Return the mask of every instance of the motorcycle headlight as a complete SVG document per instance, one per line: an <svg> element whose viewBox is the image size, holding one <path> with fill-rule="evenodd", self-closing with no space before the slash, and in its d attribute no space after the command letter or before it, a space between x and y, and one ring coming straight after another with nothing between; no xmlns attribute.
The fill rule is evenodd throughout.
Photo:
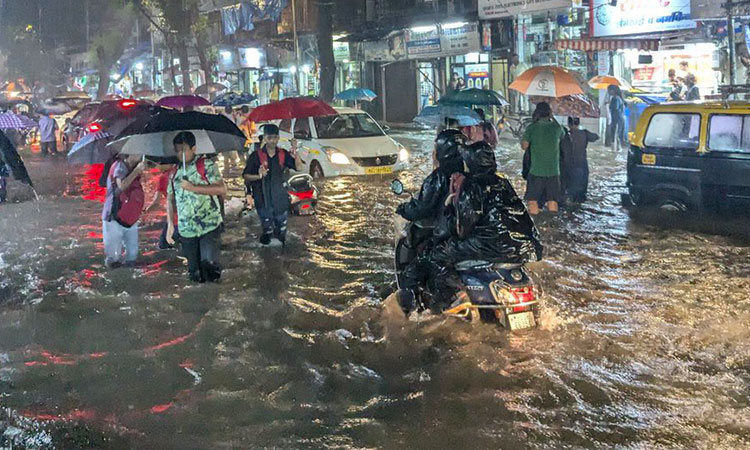
<svg viewBox="0 0 750 450"><path fill-rule="evenodd" d="M336 165L350 165L351 163L348 157L344 154L339 151L335 148L331 147L325 147L324 150L328 156L331 162Z"/></svg>
<svg viewBox="0 0 750 450"><path fill-rule="evenodd" d="M409 157L409 154L407 150L402 146L400 146L399 155L399 160L400 162L404 162L408 161Z"/></svg>

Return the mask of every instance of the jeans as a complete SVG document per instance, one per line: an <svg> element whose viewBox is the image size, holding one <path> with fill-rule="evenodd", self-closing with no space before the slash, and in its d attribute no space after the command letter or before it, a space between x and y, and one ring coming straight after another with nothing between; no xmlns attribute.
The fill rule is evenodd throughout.
<svg viewBox="0 0 750 450"><path fill-rule="evenodd" d="M7 182L6 177L2 176L0 176L0 202L3 202L7 200Z"/></svg>
<svg viewBox="0 0 750 450"><path fill-rule="evenodd" d="M626 146L628 141L627 138L627 130L625 130L625 119L624 115L613 117L612 124L612 142L614 146L615 150L619 150L622 146Z"/></svg>
<svg viewBox="0 0 750 450"><path fill-rule="evenodd" d="M262 228L263 228L263 235L273 235L283 242L286 240L288 220L288 212L287 212L274 216L272 208L258 208L258 213Z"/></svg>
<svg viewBox="0 0 750 450"><path fill-rule="evenodd" d="M52 141L50 142L41 142L40 145L42 155L52 154L56 154L57 152L57 145L56 141Z"/></svg>
<svg viewBox="0 0 750 450"><path fill-rule="evenodd" d="M214 282L219 280L221 276L221 267L219 264L219 259L221 247L221 231L219 226L214 230L201 236L191 238L181 237L180 242L182 246L183 256L187 258L188 262L188 270L190 280L203 283L207 281Z"/></svg>
<svg viewBox="0 0 750 450"><path fill-rule="evenodd" d="M105 265L110 266L123 262L122 255L123 245L125 249L125 254L124 263L135 263L138 253L138 223L129 228L124 227L115 221L103 221L103 237L105 257Z"/></svg>

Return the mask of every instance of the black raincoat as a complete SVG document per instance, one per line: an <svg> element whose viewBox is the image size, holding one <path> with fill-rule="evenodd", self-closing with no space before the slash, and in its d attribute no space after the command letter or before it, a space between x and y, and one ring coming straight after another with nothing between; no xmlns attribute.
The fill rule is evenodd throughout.
<svg viewBox="0 0 750 450"><path fill-rule="evenodd" d="M23 162L15 147L2 131L0 131L0 153L2 157L0 159L0 165L4 160L4 163L11 172L16 180L27 184L32 187L33 185Z"/></svg>
<svg viewBox="0 0 750 450"><path fill-rule="evenodd" d="M439 162L439 168L433 171L424 181L422 187L418 196L409 201L398 206L397 213L409 221L415 221L439 218L444 208L444 202L449 193L451 174L462 171L462 161L460 157Z"/></svg>

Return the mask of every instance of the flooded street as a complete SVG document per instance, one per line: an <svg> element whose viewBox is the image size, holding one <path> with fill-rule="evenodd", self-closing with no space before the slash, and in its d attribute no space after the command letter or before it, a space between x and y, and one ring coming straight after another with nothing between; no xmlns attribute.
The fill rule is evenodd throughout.
<svg viewBox="0 0 750 450"><path fill-rule="evenodd" d="M411 323L383 312L382 301L392 292L393 212L399 201L389 190L390 177L327 179L317 183L322 193L316 217L291 219L292 242L285 250L258 246L258 219L231 213L223 242L224 275L219 285L188 284L184 263L174 252L156 249L163 215L146 215L141 231L141 257L137 269L104 269L101 239L101 193L96 170L67 167L62 157L52 163L34 155L25 157L42 200L0 206L0 430L0 448L117 448L176 449L544 448L688 448L741 449L750 446L750 234L747 219L628 212L619 205L625 182L625 156L594 146L589 202L555 217L542 215L537 222L545 244L545 260L531 266L545 292L541 328L512 335L493 325L474 325L434 317ZM412 169L398 176L414 191L431 168L431 132L399 132L394 136L412 151ZM500 166L522 193L520 148L512 140L504 140L497 152ZM239 180L233 179L233 194L241 195Z"/></svg>

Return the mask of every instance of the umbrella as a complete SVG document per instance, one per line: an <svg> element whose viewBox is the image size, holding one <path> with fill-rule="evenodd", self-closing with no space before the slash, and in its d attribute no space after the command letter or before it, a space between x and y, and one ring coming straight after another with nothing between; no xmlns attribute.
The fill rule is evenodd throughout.
<svg viewBox="0 0 750 450"><path fill-rule="evenodd" d="M56 115L61 115L66 114L74 110L73 108L65 102L45 102L36 110L40 114L47 115L51 114Z"/></svg>
<svg viewBox="0 0 750 450"><path fill-rule="evenodd" d="M446 104L465 105L469 106L474 105L489 105L506 106L510 103L496 91L482 89L472 88L459 91L454 91L441 98L438 103L441 104Z"/></svg>
<svg viewBox="0 0 750 450"><path fill-rule="evenodd" d="M103 164L118 152L106 145L112 140L113 135L106 131L100 131L87 134L76 143L67 155L67 162L72 165Z"/></svg>
<svg viewBox="0 0 750 450"><path fill-rule="evenodd" d="M15 147L14 146L2 131L0 131L0 164L4 162L6 166L10 169L15 179L26 184L33 187L33 184L30 178L23 162Z"/></svg>
<svg viewBox="0 0 750 450"><path fill-rule="evenodd" d="M633 89L629 83L622 79L614 76L606 75L600 75L594 77L588 81L589 86L594 89L607 89L611 85L615 85L620 87L621 89L629 91Z"/></svg>
<svg viewBox="0 0 750 450"><path fill-rule="evenodd" d="M583 90L573 74L567 70L556 66L539 66L529 69L522 74L508 87L529 96L560 97L568 95L583 94Z"/></svg>
<svg viewBox="0 0 750 450"><path fill-rule="evenodd" d="M366 101L370 102L378 97L374 92L368 89L358 88L353 88L342 91L335 95L334 100L351 101Z"/></svg>
<svg viewBox="0 0 750 450"><path fill-rule="evenodd" d="M210 96L226 90L228 89L225 85L218 83L208 83L200 86L195 89L194 92L195 95L205 95Z"/></svg>
<svg viewBox="0 0 750 450"><path fill-rule="evenodd" d="M587 96L583 94L577 94L558 98L553 98L537 96L533 96L529 98L530 102L536 104L544 101L548 102L554 115L575 117L584 118L582 117L596 118L600 118L600 109L598 105Z"/></svg>
<svg viewBox="0 0 750 450"><path fill-rule="evenodd" d="M281 101L272 103L255 108L246 120L252 122L264 122L276 120L293 119L332 115L338 115L337 111L325 102L317 100L298 98L288 98Z"/></svg>
<svg viewBox="0 0 750 450"><path fill-rule="evenodd" d="M477 113L470 109L465 107L452 105L437 105L425 107L418 116L413 119L417 123L430 127L437 127L445 124L447 118L458 120L460 126L473 126L481 123L481 118Z"/></svg>
<svg viewBox="0 0 750 450"><path fill-rule="evenodd" d="M38 126L38 125L35 121L24 115L17 115L10 112L0 114L0 129L25 129L34 128Z"/></svg>
<svg viewBox="0 0 750 450"><path fill-rule="evenodd" d="M178 95L176 96L170 96L164 97L157 102L157 106L167 107L181 109L186 107L205 106L212 105L209 101L202 97L195 95Z"/></svg>
<svg viewBox="0 0 750 450"><path fill-rule="evenodd" d="M196 136L198 154L211 154L236 150L244 147L246 136L232 121L222 115L208 114L197 112L180 113L171 111L163 111L150 119L134 123L123 131L109 146L115 150L125 154L133 154L164 158L175 157L173 138L182 131L190 131Z"/></svg>
<svg viewBox="0 0 750 450"><path fill-rule="evenodd" d="M236 106L248 104L258 99L257 97L251 94L246 92L240 93L233 92L229 92L219 96L211 103L215 106L225 107L228 106Z"/></svg>

